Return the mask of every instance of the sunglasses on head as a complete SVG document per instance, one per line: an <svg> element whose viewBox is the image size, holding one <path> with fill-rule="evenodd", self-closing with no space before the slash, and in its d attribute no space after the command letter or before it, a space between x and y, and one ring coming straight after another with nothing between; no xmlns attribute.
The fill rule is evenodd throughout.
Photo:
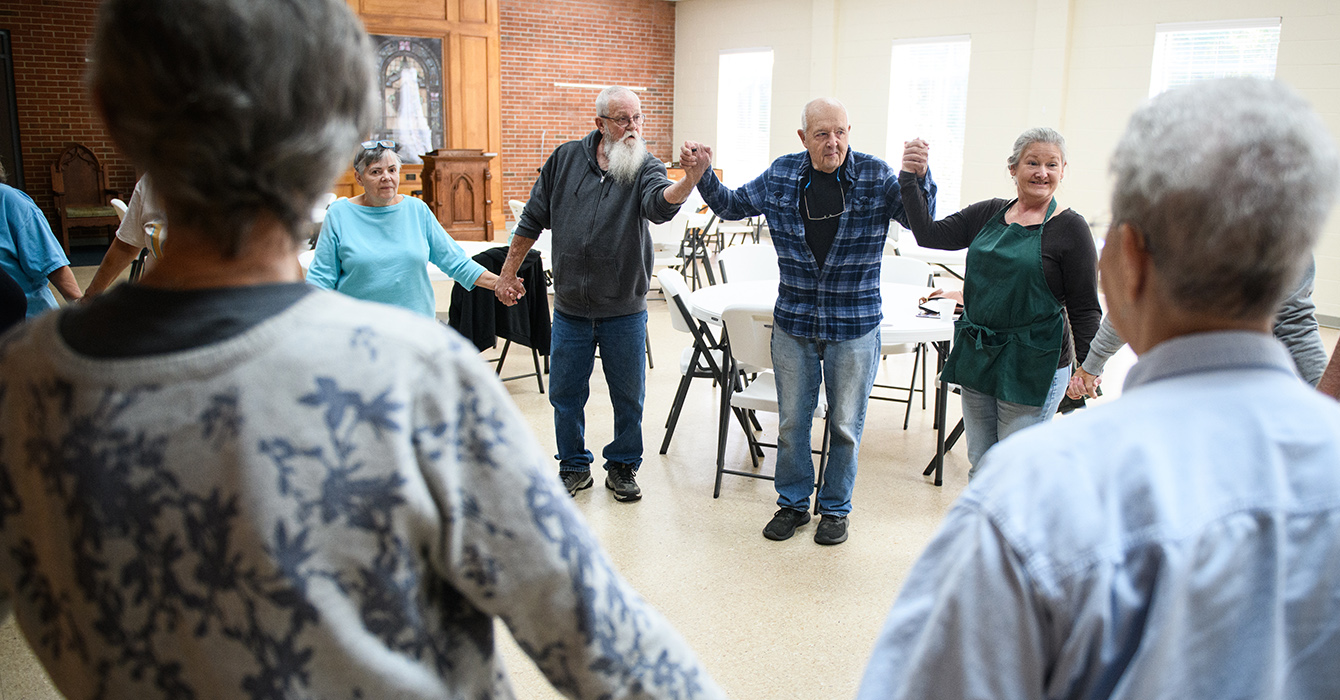
<svg viewBox="0 0 1340 700"><path fill-rule="evenodd" d="M397 146L396 142L393 140L386 139L382 140L369 140L361 143L361 147L366 150L372 150L376 148L381 147L394 150Z"/></svg>

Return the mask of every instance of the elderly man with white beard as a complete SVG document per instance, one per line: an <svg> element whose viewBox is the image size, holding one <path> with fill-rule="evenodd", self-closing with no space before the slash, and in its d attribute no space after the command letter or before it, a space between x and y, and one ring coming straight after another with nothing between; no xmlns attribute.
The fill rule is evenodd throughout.
<svg viewBox="0 0 1340 700"><path fill-rule="evenodd" d="M511 305L525 292L515 273L543 229L551 230L554 285L550 401L553 407L560 477L571 495L592 486L592 453L585 447L585 407L597 347L614 411L614 438L603 449L606 485L617 501L628 502L642 498L635 478L643 453L641 422L645 392L646 296L653 264L653 251L648 224L670 221L698 182L694 176L672 183L663 164L647 152L640 134L643 122L639 98L627 88L612 86L601 91L596 99L595 129L580 140L561 144L544 164L517 227L494 292L501 302Z"/></svg>

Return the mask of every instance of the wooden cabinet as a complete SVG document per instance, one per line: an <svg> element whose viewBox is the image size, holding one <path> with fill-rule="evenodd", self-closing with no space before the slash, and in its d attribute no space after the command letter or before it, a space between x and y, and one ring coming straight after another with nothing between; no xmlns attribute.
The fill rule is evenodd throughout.
<svg viewBox="0 0 1340 700"><path fill-rule="evenodd" d="M430 144L444 149L471 149L492 159L485 172L500 176L471 182L471 196L479 196L492 211L469 226L477 240L492 235L492 221L504 221L500 152L502 147L501 105L500 0L345 0L357 13L371 35L441 39L443 82L440 98L442 107L442 142ZM419 177L419 165L408 165L402 172L400 192L407 195L422 191L421 197L428 201L427 183ZM335 193L346 196L361 192L349 171L336 185ZM449 231L453 228L443 218L443 224ZM452 210L451 217L459 216L460 212Z"/></svg>
<svg viewBox="0 0 1340 700"><path fill-rule="evenodd" d="M679 167L667 167L667 177L673 181L677 181L683 178L685 173L683 169ZM719 181L722 176L722 170L719 168L713 168L713 170Z"/></svg>
<svg viewBox="0 0 1340 700"><path fill-rule="evenodd" d="M438 149L424 156L422 175L423 198L448 234L457 240L493 241L492 196L492 175L489 162L497 155L477 149Z"/></svg>

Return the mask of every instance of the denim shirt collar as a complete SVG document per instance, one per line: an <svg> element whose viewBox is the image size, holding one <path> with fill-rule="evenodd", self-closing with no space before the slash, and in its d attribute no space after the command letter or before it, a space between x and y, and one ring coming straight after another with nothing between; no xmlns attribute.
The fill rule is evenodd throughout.
<svg viewBox="0 0 1340 700"><path fill-rule="evenodd" d="M1123 392L1161 380L1188 374L1234 369L1272 369L1298 376L1291 357L1281 343L1268 334L1248 331L1216 331L1178 336L1160 343L1143 354L1129 372L1123 385Z"/></svg>

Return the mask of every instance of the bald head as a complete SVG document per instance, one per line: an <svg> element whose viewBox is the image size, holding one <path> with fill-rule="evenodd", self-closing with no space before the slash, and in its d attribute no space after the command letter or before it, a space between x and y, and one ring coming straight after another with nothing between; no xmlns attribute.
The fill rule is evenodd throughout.
<svg viewBox="0 0 1340 700"><path fill-rule="evenodd" d="M846 109L838 100L831 98L818 98L807 103L802 113L802 126L798 133L804 146L811 156L811 161L814 168L823 172L833 172L844 162L847 154L850 126Z"/></svg>

